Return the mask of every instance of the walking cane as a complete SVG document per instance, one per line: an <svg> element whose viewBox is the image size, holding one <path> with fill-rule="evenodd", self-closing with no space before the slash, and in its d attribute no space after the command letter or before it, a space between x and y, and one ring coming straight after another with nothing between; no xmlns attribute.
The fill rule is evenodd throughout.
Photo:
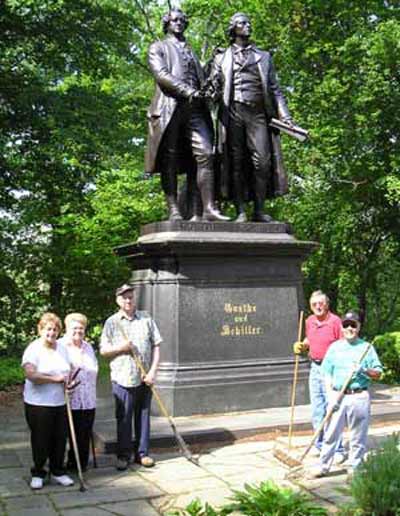
<svg viewBox="0 0 400 516"><path fill-rule="evenodd" d="M80 486L80 492L86 491L87 489L84 483L81 466L78 447L77 445L75 429L74 424L70 402L69 393L66 385L65 392L65 399L66 403L69 426L75 459L76 461ZM71 383L75 379L80 370L79 367L73 375L71 379Z"/></svg>
<svg viewBox="0 0 400 516"><path fill-rule="evenodd" d="M150 388L158 404L161 411L164 416L168 421L172 430L180 450L185 458L197 466L200 466L198 460L193 456L180 433L178 431L174 422L172 418L169 414L154 385L149 385ZM131 354L135 361L136 365L143 376L147 374L145 369L140 359L136 353L132 349ZM119 324L118 326L124 339L129 343L129 339L123 327Z"/></svg>
<svg viewBox="0 0 400 516"><path fill-rule="evenodd" d="M91 448L93 464L93 467L96 468L98 467L97 464L96 450L95 449L94 438L93 431L91 431L90 438Z"/></svg>

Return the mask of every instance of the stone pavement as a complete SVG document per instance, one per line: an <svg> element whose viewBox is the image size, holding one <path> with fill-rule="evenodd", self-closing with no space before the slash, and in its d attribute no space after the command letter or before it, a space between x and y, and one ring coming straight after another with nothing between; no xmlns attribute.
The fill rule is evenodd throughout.
<svg viewBox="0 0 400 516"><path fill-rule="evenodd" d="M252 437L232 443L223 443L201 451L199 468L177 453L169 451L156 454L157 464L153 469L147 469L134 465L126 472L116 472L112 455L98 454L98 469L90 468L85 475L88 490L81 494L77 485L69 488L51 485L46 485L43 490L33 493L29 487L29 470L31 459L28 434L22 413L22 402L0 410L0 515L17 516L34 516L67 515L71 516L120 515L146 516L167 515L170 510L185 506L196 497L217 506L227 503L233 489L241 489L246 482L256 484L269 478L279 484L308 492L319 505L325 505L331 512L350 500L346 492L346 471L342 466L333 469L330 477L306 481L303 476L287 479L288 467L273 456L274 445L286 450L286 438L277 436L271 439L271 435ZM375 448L387 435L400 430L400 415L397 421L383 423L376 420L370 431L370 446ZM293 454L299 456L311 437L303 433L293 438ZM305 462L307 468L316 462L316 457L308 457Z"/></svg>

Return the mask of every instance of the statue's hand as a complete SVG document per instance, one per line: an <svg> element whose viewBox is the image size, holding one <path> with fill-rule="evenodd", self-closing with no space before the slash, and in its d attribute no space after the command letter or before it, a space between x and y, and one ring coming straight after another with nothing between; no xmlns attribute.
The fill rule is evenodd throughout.
<svg viewBox="0 0 400 516"><path fill-rule="evenodd" d="M203 100L204 97L202 92L203 91L197 90L193 92L190 97L189 100L191 103L196 102L202 100Z"/></svg>

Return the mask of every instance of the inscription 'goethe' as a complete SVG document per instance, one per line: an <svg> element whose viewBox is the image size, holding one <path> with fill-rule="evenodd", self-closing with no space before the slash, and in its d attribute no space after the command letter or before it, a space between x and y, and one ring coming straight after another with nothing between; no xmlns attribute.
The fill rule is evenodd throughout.
<svg viewBox="0 0 400 516"><path fill-rule="evenodd" d="M220 336L225 337L232 336L230 337L253 336L262 335L263 331L262 327L254 325L254 323L251 319L257 312L257 304L247 303L240 304L224 303L224 313L231 316L232 320L224 323L220 330Z"/></svg>

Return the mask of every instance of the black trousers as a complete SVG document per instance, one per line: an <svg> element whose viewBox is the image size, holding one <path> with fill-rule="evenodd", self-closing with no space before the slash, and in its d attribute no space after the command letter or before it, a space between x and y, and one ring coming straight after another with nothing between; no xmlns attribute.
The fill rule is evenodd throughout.
<svg viewBox="0 0 400 516"><path fill-rule="evenodd" d="M31 469L32 476L46 478L47 472L44 468L47 460L49 460L49 468L51 473L57 477L65 473L64 464L63 466L67 435L67 424L66 409L65 405L56 407L32 405L25 403L25 414L26 420L31 432L31 444L33 461L34 465Z"/></svg>
<svg viewBox="0 0 400 516"><path fill-rule="evenodd" d="M233 182L235 199L239 204L243 202L243 196L245 190L243 172L246 168L245 160L250 156L254 173L254 177L250 178L255 200L261 202L265 200L268 182L271 172L271 156L270 139L268 129L268 123L263 106L252 106L237 102L233 102L230 107L228 133L228 143L231 156L231 160L233 175Z"/></svg>
<svg viewBox="0 0 400 516"><path fill-rule="evenodd" d="M90 440L92 436L93 425L95 418L95 409L82 410L78 409L73 409L72 414L80 462L82 470L86 470L88 464L90 448ZM77 467L72 440L70 432L68 432L69 442L69 446L67 468L70 469L76 469Z"/></svg>
<svg viewBox="0 0 400 516"><path fill-rule="evenodd" d="M210 182L213 178L213 137L212 130L207 121L204 107L201 102L195 102L192 104L187 101L179 103L163 136L162 145L160 150L162 157L162 172L161 176L163 189L166 195L176 195L176 184L178 172L187 172L178 169L178 165L184 149L190 149L192 155L197 165L197 184L200 190L205 182ZM196 178L189 175L188 180L193 182Z"/></svg>

